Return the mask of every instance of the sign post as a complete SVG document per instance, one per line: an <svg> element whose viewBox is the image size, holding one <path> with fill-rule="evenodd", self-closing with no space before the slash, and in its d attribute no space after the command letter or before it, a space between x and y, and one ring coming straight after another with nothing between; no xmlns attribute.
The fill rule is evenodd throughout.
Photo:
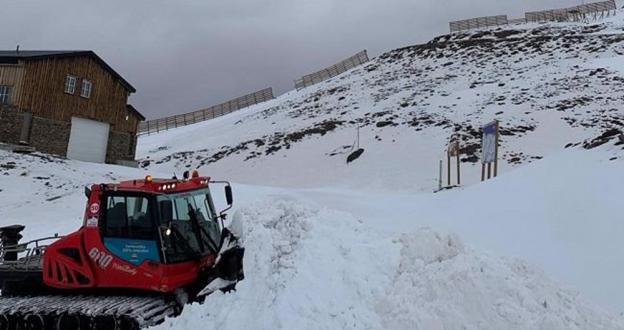
<svg viewBox="0 0 624 330"><path fill-rule="evenodd" d="M439 192L442 188L442 176L443 162L441 159L439 162L439 175L438 186L438 190Z"/></svg>
<svg viewBox="0 0 624 330"><path fill-rule="evenodd" d="M447 186L451 186L451 153L450 149L448 150L447 151Z"/></svg>
<svg viewBox="0 0 624 330"><path fill-rule="evenodd" d="M448 186L451 186L451 161L452 157L456 157L457 165L457 185L461 185L460 164L460 150L459 137L452 138L447 151L447 172L448 170L447 176Z"/></svg>
<svg viewBox="0 0 624 330"><path fill-rule="evenodd" d="M493 174L496 178L498 170L498 154L499 132L499 122L496 120L483 126L482 133L482 173L481 178L483 182L486 179L485 174L487 164L487 179L492 178L492 164L494 164Z"/></svg>
<svg viewBox="0 0 624 330"><path fill-rule="evenodd" d="M497 177L498 167L498 157L499 137L499 124L498 120L495 121L496 125L496 129L495 148L494 169L493 175L495 176L493 177Z"/></svg>
<svg viewBox="0 0 624 330"><path fill-rule="evenodd" d="M457 167L457 184L460 185L461 185L460 167L460 158L459 145L458 147L458 151L456 155Z"/></svg>

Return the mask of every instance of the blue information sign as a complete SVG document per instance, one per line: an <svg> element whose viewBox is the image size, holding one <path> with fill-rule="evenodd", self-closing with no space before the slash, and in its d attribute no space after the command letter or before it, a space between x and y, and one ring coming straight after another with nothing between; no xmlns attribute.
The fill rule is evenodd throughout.
<svg viewBox="0 0 624 330"><path fill-rule="evenodd" d="M492 163L496 161L496 140L498 124L495 121L488 124L483 127L482 146L482 163L486 164L488 163Z"/></svg>
<svg viewBox="0 0 624 330"><path fill-rule="evenodd" d="M152 260L160 263L160 259L156 242L151 240L138 240L132 239L110 238L105 238L104 243L107 249L116 256L136 266L140 265L144 260Z"/></svg>

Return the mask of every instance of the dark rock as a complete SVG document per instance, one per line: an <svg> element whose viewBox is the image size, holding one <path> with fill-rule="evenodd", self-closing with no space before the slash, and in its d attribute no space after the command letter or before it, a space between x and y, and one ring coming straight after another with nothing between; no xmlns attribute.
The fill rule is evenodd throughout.
<svg viewBox="0 0 624 330"><path fill-rule="evenodd" d="M394 122L390 121L381 121L376 123L376 127L380 128L385 127L390 125L394 125Z"/></svg>
<svg viewBox="0 0 624 330"><path fill-rule="evenodd" d="M364 149L362 148L359 149L351 153L347 158L347 164L348 164L354 161L360 157L364 152Z"/></svg>

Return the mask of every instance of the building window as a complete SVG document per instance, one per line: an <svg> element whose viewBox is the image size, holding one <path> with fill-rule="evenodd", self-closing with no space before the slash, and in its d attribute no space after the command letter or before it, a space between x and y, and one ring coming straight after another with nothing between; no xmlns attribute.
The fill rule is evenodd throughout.
<svg viewBox="0 0 624 330"><path fill-rule="evenodd" d="M70 75L68 75L66 79L64 92L72 95L75 93L77 77Z"/></svg>
<svg viewBox="0 0 624 330"><path fill-rule="evenodd" d="M82 80L81 97L86 98L90 98L92 87L92 83L88 80L84 79Z"/></svg>
<svg viewBox="0 0 624 330"><path fill-rule="evenodd" d="M9 104L10 102L11 86L4 85L0 85L0 104Z"/></svg>

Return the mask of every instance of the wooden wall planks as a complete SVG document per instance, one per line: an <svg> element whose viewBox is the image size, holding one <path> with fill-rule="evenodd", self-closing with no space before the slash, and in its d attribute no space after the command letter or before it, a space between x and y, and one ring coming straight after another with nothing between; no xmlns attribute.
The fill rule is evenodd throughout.
<svg viewBox="0 0 624 330"><path fill-rule="evenodd" d="M136 121L126 120L128 114L126 107L129 91L113 76L93 59L86 56L72 57L46 58L27 61L24 66L23 83L16 105L23 110L31 112L35 115L56 120L70 121L72 116L76 116L111 123L111 130L136 133ZM64 92L65 81L68 74L77 77L76 88L74 94L68 94ZM92 84L92 90L89 98L84 98L80 96L83 78L89 80Z"/></svg>
<svg viewBox="0 0 624 330"><path fill-rule="evenodd" d="M21 63L16 65L12 64L4 65L0 65L0 85L6 85L11 86L12 90L10 98L10 104L18 104L20 100L22 82L24 77L24 67L23 63Z"/></svg>

